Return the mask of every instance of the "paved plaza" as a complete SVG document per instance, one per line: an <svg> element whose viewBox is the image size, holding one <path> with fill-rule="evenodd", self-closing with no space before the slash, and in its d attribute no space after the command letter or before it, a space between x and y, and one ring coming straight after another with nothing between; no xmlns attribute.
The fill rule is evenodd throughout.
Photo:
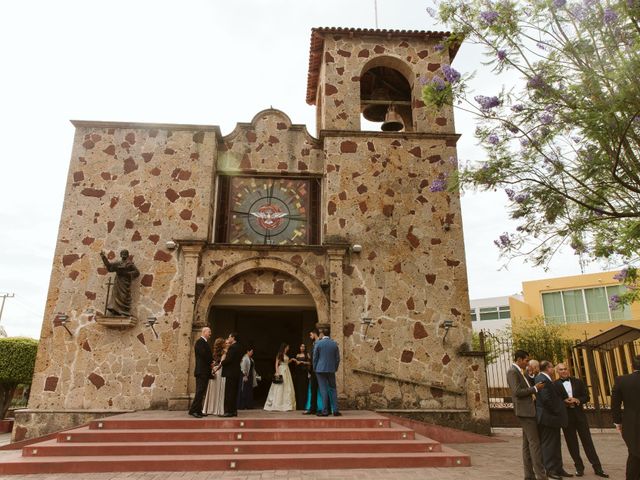
<svg viewBox="0 0 640 480"><path fill-rule="evenodd" d="M450 446L471 456L472 466L467 468L394 469L350 470L332 470L320 471L316 470L213 472L137 472L76 474L25 475L0 476L1 480L172 480L176 479L187 480L223 479L228 480L264 480L268 479L291 480L329 479L336 480L366 480L370 479L391 480L492 480L523 479L521 455L521 438L512 431L502 431L495 435L505 443L459 444L451 444ZM626 460L627 450L620 436L613 432L602 433L594 432L594 441L605 471L609 473L612 480L624 480L624 468ZM563 457L566 470L573 473L573 466L563 441ZM597 478L588 466L584 479ZM0 451L0 461L7 452Z"/></svg>

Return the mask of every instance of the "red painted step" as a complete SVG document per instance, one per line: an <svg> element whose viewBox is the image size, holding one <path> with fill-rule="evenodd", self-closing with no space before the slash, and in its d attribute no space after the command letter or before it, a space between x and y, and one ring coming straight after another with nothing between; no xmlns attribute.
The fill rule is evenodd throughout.
<svg viewBox="0 0 640 480"><path fill-rule="evenodd" d="M456 455L449 451L428 454L418 453L390 453L383 455L359 454L355 453L305 454L241 455L192 455L170 456L138 456L84 457L81 462L75 457L49 457L45 459L34 457L17 457L17 460L5 460L0 466L0 474L108 472L117 471L197 471L220 470L282 470L315 469L392 468L412 468L469 466L469 458L463 455Z"/></svg>
<svg viewBox="0 0 640 480"><path fill-rule="evenodd" d="M240 417L231 419L212 417L201 419L186 418L184 412L152 412L148 411L120 415L92 422L88 426L58 433L55 438L34 443L3 457L0 466L0 474L117 472L122 471L177 471L302 469L407 468L466 466L470 464L470 457L442 446L438 442L415 433L412 429L399 425L380 415L362 411L344 412L344 417L301 417L299 412L274 414L258 411L242 412Z"/></svg>
<svg viewBox="0 0 640 480"><path fill-rule="evenodd" d="M181 429L210 429L214 428L227 429L245 428L252 429L267 428L271 429L292 428L309 428L313 429L326 428L390 428L391 421L386 417L356 418L332 417L307 417L284 419L286 418L238 418L230 419L211 416L200 419L189 418L179 419L172 419L162 422L162 428L166 430ZM157 420L134 419L104 419L89 422L89 429L96 430L115 430L155 429L159 426Z"/></svg>
<svg viewBox="0 0 640 480"><path fill-rule="evenodd" d="M285 452L293 454L302 453L382 453L437 452L441 451L441 445L437 442L428 439L420 440L394 440L382 442L369 440L345 441L309 441L302 443L281 441L273 442L154 442L138 443L134 442L124 443L81 443L48 441L40 444L27 446L22 449L23 456L37 456L41 457L54 456L94 456L127 455L188 455L196 452L203 455L208 454L224 455L229 454L275 454Z"/></svg>
<svg viewBox="0 0 640 480"><path fill-rule="evenodd" d="M283 441L342 440L409 440L414 439L414 431L405 427L373 429L363 428L338 429L332 428L316 429L295 429L291 428L271 429L213 429L171 430L170 435L163 429L158 429L161 425L156 425L156 429L137 430L92 430L85 427L59 434L56 439L60 442L152 442L175 441L183 442L204 441Z"/></svg>

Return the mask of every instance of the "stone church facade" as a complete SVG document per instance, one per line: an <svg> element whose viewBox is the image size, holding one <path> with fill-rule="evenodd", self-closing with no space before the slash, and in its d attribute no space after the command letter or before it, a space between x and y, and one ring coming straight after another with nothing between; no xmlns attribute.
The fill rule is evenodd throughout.
<svg viewBox="0 0 640 480"><path fill-rule="evenodd" d="M261 341L270 364L277 348L267 342L272 327L291 340L293 352L314 324L328 325L343 354L338 377L340 401L345 408L389 410L479 431L488 429L488 409L483 359L470 353L471 325L459 195L431 187L454 172L457 140L450 106L434 112L420 101L421 79L429 80L454 58L456 47L442 48L445 33L321 28L312 30L307 102L317 107L316 137L276 109L265 110L224 137L216 126L73 121L76 131L29 408L18 413L14 439L27 438L109 414L138 409L186 409L193 390L193 344L203 326L210 325L216 337L237 328ZM113 261L121 249L129 249L140 274L133 287L133 316L125 325L109 324L103 316L109 276L98 254L104 250ZM365 131L361 126L362 109L395 104L405 126L400 132Z"/></svg>

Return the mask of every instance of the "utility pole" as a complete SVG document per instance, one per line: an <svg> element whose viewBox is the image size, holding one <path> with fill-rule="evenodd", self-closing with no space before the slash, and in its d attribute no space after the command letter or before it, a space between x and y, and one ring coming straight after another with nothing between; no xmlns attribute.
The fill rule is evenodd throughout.
<svg viewBox="0 0 640 480"><path fill-rule="evenodd" d="M15 294L11 294L5 293L4 294L0 294L0 297L2 300L0 304L0 322L2 318L2 316L3 310L6 298L12 298L16 295Z"/></svg>

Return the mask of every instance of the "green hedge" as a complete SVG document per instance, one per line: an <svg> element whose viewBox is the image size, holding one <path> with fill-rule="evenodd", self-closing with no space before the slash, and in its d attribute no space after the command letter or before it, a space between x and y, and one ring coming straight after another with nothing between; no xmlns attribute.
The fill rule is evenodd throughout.
<svg viewBox="0 0 640 480"><path fill-rule="evenodd" d="M36 340L28 338L12 337L14 338L0 338L0 419L4 418L11 402L14 392L19 384L30 384L33 376L38 344Z"/></svg>

